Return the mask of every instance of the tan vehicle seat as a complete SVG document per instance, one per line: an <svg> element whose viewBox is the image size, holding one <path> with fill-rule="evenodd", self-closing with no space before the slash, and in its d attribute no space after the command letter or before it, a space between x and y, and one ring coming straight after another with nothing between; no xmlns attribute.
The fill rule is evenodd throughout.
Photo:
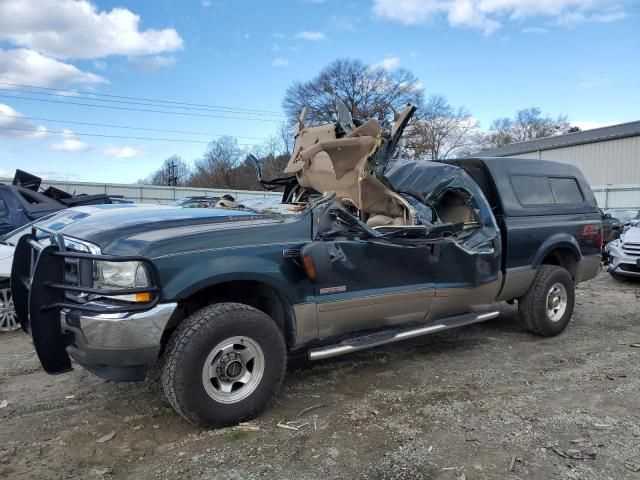
<svg viewBox="0 0 640 480"><path fill-rule="evenodd" d="M444 222L453 224L462 223L473 223L477 221L475 214L471 208L466 203L463 198L448 191L435 208L439 218Z"/></svg>
<svg viewBox="0 0 640 480"><path fill-rule="evenodd" d="M385 215L381 214L377 214L372 216L366 221L367 225L372 227L389 226L400 226L405 225L405 221L403 217L395 217L395 218Z"/></svg>

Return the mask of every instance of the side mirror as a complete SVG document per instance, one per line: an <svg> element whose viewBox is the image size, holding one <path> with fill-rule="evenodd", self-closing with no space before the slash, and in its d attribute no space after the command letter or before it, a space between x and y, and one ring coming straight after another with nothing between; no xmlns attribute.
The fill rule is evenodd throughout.
<svg viewBox="0 0 640 480"><path fill-rule="evenodd" d="M332 262L327 243L320 241L315 241L306 244L301 250L300 254L304 268L308 278L315 283L326 283L330 280L332 269L331 264Z"/></svg>
<svg viewBox="0 0 640 480"><path fill-rule="evenodd" d="M608 220L612 219L612 215L610 214L604 214L603 219Z"/></svg>

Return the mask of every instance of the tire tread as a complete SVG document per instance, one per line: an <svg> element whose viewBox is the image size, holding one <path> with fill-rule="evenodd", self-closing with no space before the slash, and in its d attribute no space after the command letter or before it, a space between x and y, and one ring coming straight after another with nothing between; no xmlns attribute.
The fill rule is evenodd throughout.
<svg viewBox="0 0 640 480"><path fill-rule="evenodd" d="M191 423L202 425L221 426L226 425L205 420L198 412L187 410L185 404L178 399L187 397L192 386L185 382L178 381L178 375L179 361L191 344L193 337L198 335L205 329L220 325L226 319L220 318L230 313L245 312L254 314L258 312L275 325L272 319L262 312L248 305L238 303L227 302L210 305L199 310L183 320L172 334L169 340L163 356L161 380L163 389L167 400L177 413ZM286 367L286 350L283 340L282 345L282 352L283 364L278 367L281 372L278 387L283 380ZM260 410L270 399L266 399L255 407L247 417Z"/></svg>
<svg viewBox="0 0 640 480"><path fill-rule="evenodd" d="M567 280L572 291L573 287L573 281L568 271L561 267L554 265L543 264L538 267L534 281L525 295L519 299L518 306L519 315L528 330L538 335L547 337L559 334L564 328L559 331L551 326L546 314L540 312L539 306L546 303L547 287L554 277L565 276L564 280ZM568 291L568 294L571 298L567 307L569 311L569 322L573 311L573 301L575 297L573 293Z"/></svg>

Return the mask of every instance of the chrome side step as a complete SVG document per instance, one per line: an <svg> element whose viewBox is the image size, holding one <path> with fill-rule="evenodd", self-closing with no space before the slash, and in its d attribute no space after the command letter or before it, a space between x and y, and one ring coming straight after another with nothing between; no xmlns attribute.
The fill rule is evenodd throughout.
<svg viewBox="0 0 640 480"><path fill-rule="evenodd" d="M354 352L365 349L383 345L421 336L489 320L498 317L500 313L496 311L479 314L472 313L441 319L438 323L407 330L397 330L380 332L364 335L347 340L338 344L310 350L308 355L310 360L319 360Z"/></svg>

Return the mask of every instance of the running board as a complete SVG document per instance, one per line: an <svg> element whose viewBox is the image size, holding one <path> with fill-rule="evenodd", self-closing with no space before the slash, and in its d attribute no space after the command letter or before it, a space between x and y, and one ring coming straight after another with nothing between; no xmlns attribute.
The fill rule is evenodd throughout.
<svg viewBox="0 0 640 480"><path fill-rule="evenodd" d="M500 312L494 311L481 314L470 313L442 319L438 323L413 329L386 331L368 334L353 338L335 345L309 350L309 360L319 360L337 356L404 340L481 322L495 318L499 316Z"/></svg>

